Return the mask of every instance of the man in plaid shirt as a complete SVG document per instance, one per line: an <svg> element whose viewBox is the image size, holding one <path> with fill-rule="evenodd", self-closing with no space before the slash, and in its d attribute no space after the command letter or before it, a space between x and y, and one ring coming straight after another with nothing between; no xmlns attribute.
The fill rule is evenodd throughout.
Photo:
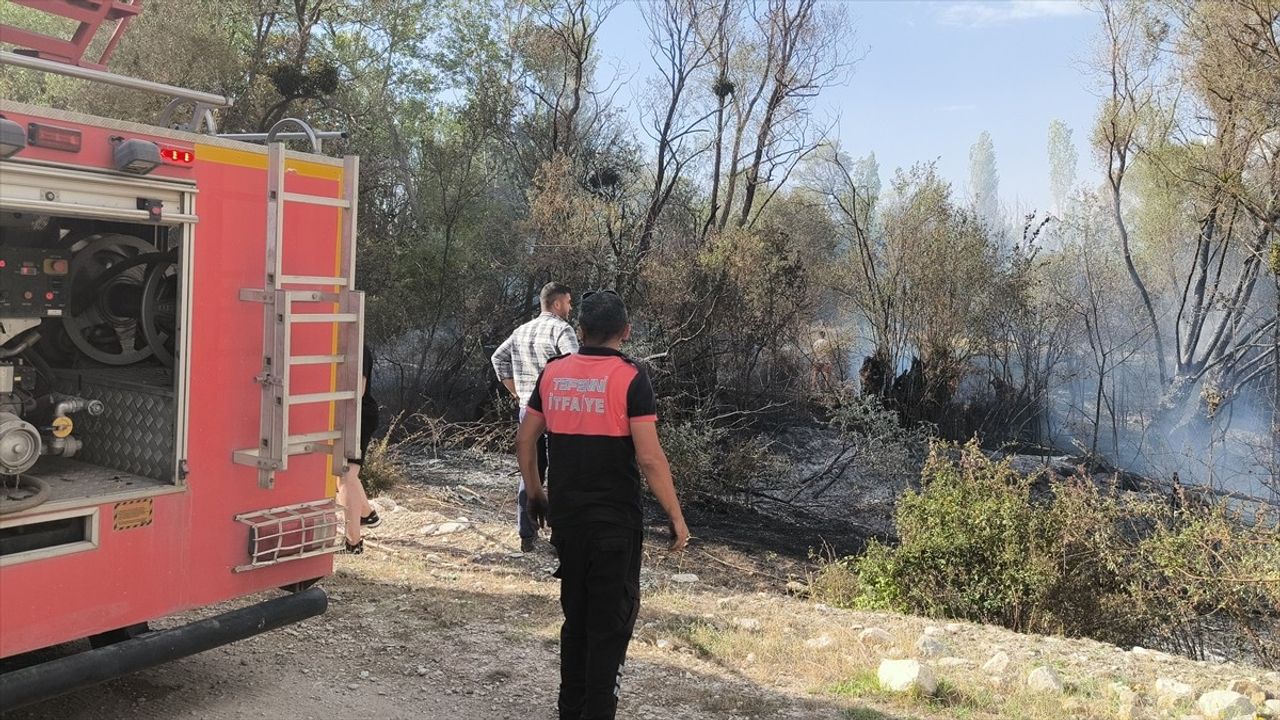
<svg viewBox="0 0 1280 720"><path fill-rule="evenodd" d="M540 291L541 314L536 318L518 327L492 355L492 364L498 378L519 402L521 420L523 420L528 403L543 369L552 358L577 352L579 348L577 334L567 320L572 310L572 294L570 288L558 282L549 282ZM519 489L517 518L522 552L531 552L538 534L537 527L527 514L527 493L522 479ZM538 445L539 474L544 484L547 464L546 441L545 436Z"/></svg>

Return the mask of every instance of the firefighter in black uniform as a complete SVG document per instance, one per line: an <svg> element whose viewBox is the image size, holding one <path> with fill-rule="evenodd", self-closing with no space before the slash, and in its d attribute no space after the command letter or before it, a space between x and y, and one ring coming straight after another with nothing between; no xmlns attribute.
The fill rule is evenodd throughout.
<svg viewBox="0 0 1280 720"><path fill-rule="evenodd" d="M610 290L584 294L580 310L581 350L549 361L539 378L517 437L517 454L528 495L529 514L540 524L549 522L560 561L561 601L565 619L561 632L561 679L558 702L560 720L610 720L615 717L623 665L639 609L642 530L641 473L669 518L673 533L672 550L682 550L690 538L675 491L668 462L657 437L655 395L646 373L619 351L631 332L622 298ZM547 490L538 481L537 440L546 432L548 447Z"/></svg>

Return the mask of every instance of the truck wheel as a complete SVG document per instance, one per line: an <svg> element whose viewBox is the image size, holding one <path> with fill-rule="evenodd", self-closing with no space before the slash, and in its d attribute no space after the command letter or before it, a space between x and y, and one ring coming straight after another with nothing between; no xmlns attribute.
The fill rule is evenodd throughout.
<svg viewBox="0 0 1280 720"><path fill-rule="evenodd" d="M89 637L91 648L96 649L132 639L150 631L149 625L145 622L98 634Z"/></svg>

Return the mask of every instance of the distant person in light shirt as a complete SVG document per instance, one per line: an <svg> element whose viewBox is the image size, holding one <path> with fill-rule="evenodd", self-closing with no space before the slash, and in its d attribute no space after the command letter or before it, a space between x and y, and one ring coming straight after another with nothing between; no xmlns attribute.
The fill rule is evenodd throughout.
<svg viewBox="0 0 1280 720"><path fill-rule="evenodd" d="M522 421L539 376L550 359L576 352L579 348L577 335L568 320L573 308L571 288L559 282L549 282L540 291L541 312L538 317L519 326L495 352L492 357L492 364L497 377L518 401ZM523 478L517 494L517 526L521 542L521 552L530 552L534 549L539 530L526 512L528 493ZM539 440L537 448L540 480L545 484L547 463L547 446L545 437Z"/></svg>

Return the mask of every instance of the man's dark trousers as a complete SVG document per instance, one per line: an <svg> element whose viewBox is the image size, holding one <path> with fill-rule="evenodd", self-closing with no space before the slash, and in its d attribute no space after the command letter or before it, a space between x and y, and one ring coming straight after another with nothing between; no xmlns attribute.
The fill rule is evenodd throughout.
<svg viewBox="0 0 1280 720"><path fill-rule="evenodd" d="M517 514L518 534L523 539L531 539L538 536L538 528L527 512L527 492L522 483L517 496L518 505ZM539 477L545 487L548 459L547 436L543 435L537 440L537 452Z"/></svg>
<svg viewBox="0 0 1280 720"><path fill-rule="evenodd" d="M615 717L622 669L638 613L640 593L639 579L642 556L642 531L608 523L591 523L554 529L551 540L558 552L560 567L556 574L561 580L561 602L565 618L561 633L561 683L558 703L560 720L611 720Z"/></svg>

